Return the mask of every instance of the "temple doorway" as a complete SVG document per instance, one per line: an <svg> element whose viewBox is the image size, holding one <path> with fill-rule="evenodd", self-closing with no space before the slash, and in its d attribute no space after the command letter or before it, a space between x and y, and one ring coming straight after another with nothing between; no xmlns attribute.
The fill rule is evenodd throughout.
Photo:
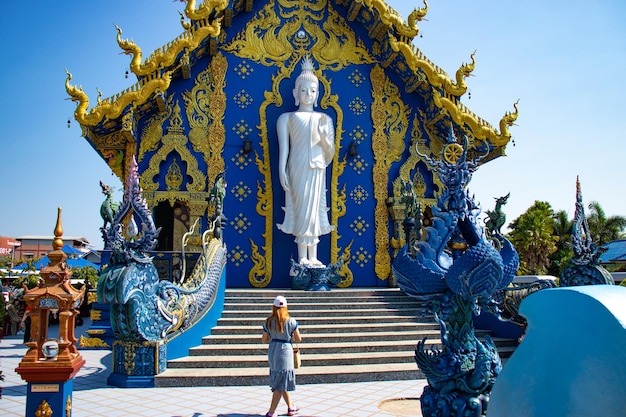
<svg viewBox="0 0 626 417"><path fill-rule="evenodd" d="M156 227L161 229L158 240L156 251L182 251L181 245L183 235L189 231L190 210L184 203L176 202L173 207L167 201L158 203L154 210L154 219Z"/></svg>

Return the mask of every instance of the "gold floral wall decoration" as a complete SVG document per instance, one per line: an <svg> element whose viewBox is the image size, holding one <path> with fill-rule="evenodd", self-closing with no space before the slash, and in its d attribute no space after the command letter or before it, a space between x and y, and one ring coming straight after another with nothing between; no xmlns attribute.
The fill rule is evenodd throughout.
<svg viewBox="0 0 626 417"><path fill-rule="evenodd" d="M362 268L370 261L372 257L370 253L364 248L363 247L359 247L354 253L352 256L352 259L355 264Z"/></svg>
<svg viewBox="0 0 626 417"><path fill-rule="evenodd" d="M191 91L182 94L185 104L187 119L190 128L189 133L189 139L195 152L201 154L207 167L205 182L212 183L219 173L224 171L225 164L222 154L226 138L226 129L224 125L224 120L226 109L226 95L224 91L226 82L226 76L228 65L226 57L220 53L213 56L208 67L196 77L195 84Z"/></svg>
<svg viewBox="0 0 626 417"><path fill-rule="evenodd" d="M387 279L391 272L391 257L389 251L390 244L387 202L388 198L388 192L387 188L389 183L388 173L392 164L399 161L404 150L405 145L404 140L408 127L408 117L409 111L401 100L399 90L386 76L381 66L377 65L372 68L370 76L372 83L372 95L373 99L371 113L374 131L372 138L372 147L375 163L373 169L374 196L376 200L375 217L376 240L375 270L379 279Z"/></svg>
<svg viewBox="0 0 626 417"><path fill-rule="evenodd" d="M167 101L167 107L168 111L162 112L157 112L148 119L144 125L141 131L139 148L138 152L137 161L141 162L147 153L157 150L163 136L163 125L167 118L172 116L172 104L173 98L169 97Z"/></svg>
<svg viewBox="0 0 626 417"><path fill-rule="evenodd" d="M294 46L300 56L305 49L321 67L337 71L352 64L372 63L375 61L361 40L358 40L355 34L345 20L327 0L313 2L301 0L272 0L267 3L248 23L243 31L237 34L230 43L221 47L226 51L266 66L281 66L294 56Z"/></svg>
<svg viewBox="0 0 626 417"><path fill-rule="evenodd" d="M252 191L249 186L242 181L239 181L237 184L232 187L230 191L233 195L239 202L243 202L246 199L251 195Z"/></svg>
<svg viewBox="0 0 626 417"><path fill-rule="evenodd" d="M179 155L181 160L185 162L187 168L185 174L189 179L184 182L184 188L189 192L206 192L206 177L199 171L197 161L194 156L187 147L188 140L184 133L184 129L182 124L180 104L176 102L171 116L169 120L170 124L168 128L168 132L162 139L162 143L159 149L151 158L148 167L141 175L140 181L142 188L146 194L159 191L159 183L154 181L154 178L158 178L159 170L162 162L166 161L167 157L172 153ZM158 200L169 199L172 206L176 201L182 199L181 195L172 195L168 197L162 196L151 203L156 204ZM185 199L189 201L189 196Z"/></svg>
<svg viewBox="0 0 626 417"><path fill-rule="evenodd" d="M234 231L241 235L250 227L253 225L244 213L239 213L231 220L230 224Z"/></svg>
<svg viewBox="0 0 626 417"><path fill-rule="evenodd" d="M243 264L243 263L248 257L248 256L244 250L238 245L237 245L232 249L230 250L228 254L228 258L232 264L236 267L238 267Z"/></svg>
<svg viewBox="0 0 626 417"><path fill-rule="evenodd" d="M249 153L244 152L243 150L239 150L230 160L234 165L235 166L241 170L243 170L249 165L253 162L251 157Z"/></svg>
<svg viewBox="0 0 626 417"><path fill-rule="evenodd" d="M369 198L369 194L366 189L362 186L361 185L357 185L350 193L350 198L358 205L360 205Z"/></svg>

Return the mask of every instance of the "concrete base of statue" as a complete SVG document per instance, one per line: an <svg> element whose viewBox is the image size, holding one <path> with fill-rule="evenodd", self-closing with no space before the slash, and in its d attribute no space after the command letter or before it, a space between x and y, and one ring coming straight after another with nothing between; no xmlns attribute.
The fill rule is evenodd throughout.
<svg viewBox="0 0 626 417"><path fill-rule="evenodd" d="M330 285L336 286L341 280L341 276L337 273L341 267L341 262L328 266L314 267L295 263L292 259L291 275L293 276L292 285L292 289L298 289L310 291L330 291Z"/></svg>
<svg viewBox="0 0 626 417"><path fill-rule="evenodd" d="M149 388L154 387L154 376L166 370L167 353L166 346L163 340L138 342L114 340L112 352L113 356L113 373L108 376L107 383L110 385L125 388Z"/></svg>

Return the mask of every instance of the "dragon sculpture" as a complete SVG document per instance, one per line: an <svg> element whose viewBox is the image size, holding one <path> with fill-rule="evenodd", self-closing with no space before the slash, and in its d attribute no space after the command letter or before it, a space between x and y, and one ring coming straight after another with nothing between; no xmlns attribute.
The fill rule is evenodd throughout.
<svg viewBox="0 0 626 417"><path fill-rule="evenodd" d="M133 157L125 187L123 199L112 222L102 228L106 246L111 249L111 258L107 267L102 271L97 288L98 302L111 304L111 322L115 339L126 342L137 342L165 340L172 338L194 325L212 303L226 261L226 249L221 239L211 238L211 229L202 234L203 251L189 277L176 284L165 280L161 280L148 252L155 248L160 230L156 228L140 187L136 161ZM124 219L128 219L125 233L128 238L123 235ZM139 221L141 228L136 227Z"/></svg>
<svg viewBox="0 0 626 417"><path fill-rule="evenodd" d="M156 51L144 60L143 53L140 47L131 40L121 38L122 30L119 26L115 25L117 33L116 37L118 45L126 55L131 55L130 70L138 76L145 76L157 72L161 69L169 67L175 64L179 56L187 50L193 50L208 37L217 37L221 34L224 11L228 6L228 0L211 0L203 2L196 10L196 0L180 0L187 3L185 10L185 15L194 22L183 25L187 31L167 46ZM181 15L181 21L185 18Z"/></svg>
<svg viewBox="0 0 626 417"><path fill-rule="evenodd" d="M571 237L574 256L569 260L568 264L561 274L559 282L559 286L563 287L570 286L593 285L605 284L614 285L614 281L611 275L604 267L600 265L599 258L602 252L598 250L593 242L585 214L580 183L577 177L576 186L576 205Z"/></svg>
<svg viewBox="0 0 626 417"><path fill-rule="evenodd" d="M471 317L483 308L498 314L499 308L494 298L513 280L519 265L519 258L512 244L502 236L498 236L499 243L497 247L486 238L483 228L478 223L479 208L466 189L479 162L487 153L479 154L468 161L468 141L466 137L463 146L459 144L451 127L439 161L417 152L425 162L436 171L444 187L437 196L437 205L433 206L431 224L417 234L418 238L403 248L396 258L392 267L399 286L412 297L427 302L440 326L442 348L426 350L425 339L417 344L414 360L427 377L428 384L420 398L423 416L480 416L485 415L492 386L501 369L501 362L495 346L488 336L483 343L475 335ZM413 223L415 228L422 228L418 212Z"/></svg>
<svg viewBox="0 0 626 417"><path fill-rule="evenodd" d="M161 77L155 78L140 84L136 84L137 88L131 88L127 89L114 99L109 99L101 100L99 104L88 111L89 107L89 99L86 93L83 91L82 86L77 87L70 84L73 75L66 69L66 73L67 77L65 83L66 90L71 100L77 104L74 114L75 119L83 126L94 126L101 122L105 117L112 119L118 118L130 104L143 102L154 93L160 91L166 91L170 84L172 77L172 72L168 71L164 72Z"/></svg>

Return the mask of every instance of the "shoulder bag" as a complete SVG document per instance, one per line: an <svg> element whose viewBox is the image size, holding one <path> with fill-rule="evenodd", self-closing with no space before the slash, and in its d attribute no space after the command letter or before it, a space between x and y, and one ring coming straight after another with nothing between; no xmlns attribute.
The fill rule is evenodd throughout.
<svg viewBox="0 0 626 417"><path fill-rule="evenodd" d="M294 368L296 369L300 368L301 364L301 353L298 346L297 345L293 345L293 352Z"/></svg>

